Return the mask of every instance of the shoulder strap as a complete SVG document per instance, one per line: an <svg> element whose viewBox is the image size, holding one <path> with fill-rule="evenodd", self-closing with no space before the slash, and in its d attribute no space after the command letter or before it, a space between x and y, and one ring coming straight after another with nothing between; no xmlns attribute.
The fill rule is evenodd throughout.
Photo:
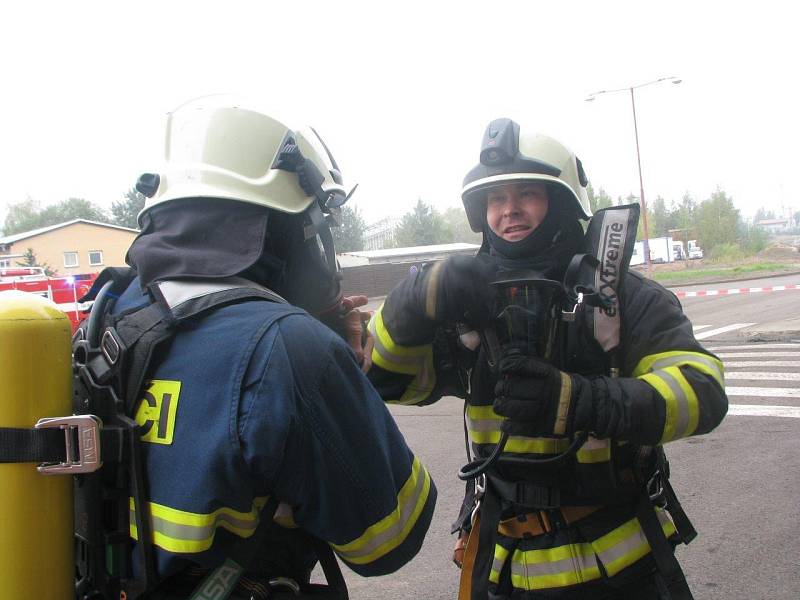
<svg viewBox="0 0 800 600"><path fill-rule="evenodd" d="M154 302L139 310L116 318L104 332L102 344L105 357L120 356L115 362L124 362L122 387L127 413L131 414L156 347L173 336L182 322L208 313L223 306L247 300L263 300L280 303L287 303L284 299L270 290L242 278L231 278L217 281L165 281L149 285L148 290Z"/></svg>

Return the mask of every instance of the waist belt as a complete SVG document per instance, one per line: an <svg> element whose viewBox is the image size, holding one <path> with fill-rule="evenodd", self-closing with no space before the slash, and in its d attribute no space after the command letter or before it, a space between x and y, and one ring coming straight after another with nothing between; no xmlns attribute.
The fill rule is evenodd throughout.
<svg viewBox="0 0 800 600"><path fill-rule="evenodd" d="M497 531L504 536L517 539L536 536L551 532L564 525L572 524L596 512L603 507L597 506L578 506L574 507L563 507L552 510L541 510L523 514L500 521Z"/></svg>

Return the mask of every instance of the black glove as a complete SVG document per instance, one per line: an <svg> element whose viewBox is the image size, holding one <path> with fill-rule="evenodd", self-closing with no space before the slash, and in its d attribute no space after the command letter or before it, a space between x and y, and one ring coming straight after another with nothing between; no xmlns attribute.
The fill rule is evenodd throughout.
<svg viewBox="0 0 800 600"><path fill-rule="evenodd" d="M477 327L489 322L492 300L495 293L489 284L495 277L497 270L495 262L486 255L472 256L454 256L434 265L428 272L425 288L425 315L434 322L466 322Z"/></svg>
<svg viewBox="0 0 800 600"><path fill-rule="evenodd" d="M544 435L568 436L583 427L576 423L576 414L580 414L583 422L591 408L591 388L586 379L580 376L565 373L539 359L522 355L518 350L512 350L500 359L499 369L501 378L496 385L494 407L495 413L507 417L502 430L514 435Z"/></svg>

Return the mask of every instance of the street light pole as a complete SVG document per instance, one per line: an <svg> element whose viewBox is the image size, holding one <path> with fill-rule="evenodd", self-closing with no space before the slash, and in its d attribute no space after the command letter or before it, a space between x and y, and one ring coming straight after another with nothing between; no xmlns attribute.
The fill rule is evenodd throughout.
<svg viewBox="0 0 800 600"><path fill-rule="evenodd" d="M640 201L643 220L643 234L644 238L643 249L648 273L652 273L652 267L649 246L649 232L647 218L647 210L644 192L639 143L634 94L634 87L629 87L631 99L637 157L638 172L640 183Z"/></svg>
<svg viewBox="0 0 800 600"><path fill-rule="evenodd" d="M647 213L643 182L637 121L636 116L634 90L646 86L666 81L670 81L674 84L680 84L682 80L675 77L663 77L656 80L637 85L610 90L603 90L590 94L585 100L588 102L594 101L597 96L604 94L625 91L629 91L631 100L637 157L638 172L640 183L640 199L641 211L643 219L643 233L644 251L646 267L649 274L652 270L649 248L649 233L647 219Z"/></svg>

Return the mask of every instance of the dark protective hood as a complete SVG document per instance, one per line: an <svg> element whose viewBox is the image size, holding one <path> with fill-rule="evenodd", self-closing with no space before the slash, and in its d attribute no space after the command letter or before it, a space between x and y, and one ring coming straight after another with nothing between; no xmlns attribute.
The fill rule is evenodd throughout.
<svg viewBox="0 0 800 600"><path fill-rule="evenodd" d="M238 275L271 289L291 303L317 315L338 305L341 295L339 274L330 270L316 237L305 238L306 217L302 214L290 214L274 211L258 205L215 199L193 198L173 201L154 208L143 215L143 229L128 251L126 261L138 271L142 287L157 281L176 279L220 279Z"/></svg>
<svg viewBox="0 0 800 600"><path fill-rule="evenodd" d="M128 250L126 262L137 270L143 287L159 280L196 278L211 279L225 278L240 274L256 264L263 253L269 222L269 210L258 205L207 198L194 198L174 201L143 214L141 232Z"/></svg>
<svg viewBox="0 0 800 600"><path fill-rule="evenodd" d="M497 261L501 268L510 270L519 269L531 269L539 272L549 279L561 280L572 257L581 250L584 236L583 228L576 219L566 216L557 211L548 211L548 215L539 227L527 237L517 242L509 242L499 237L487 227L484 233L484 241L480 251L492 255Z"/></svg>

